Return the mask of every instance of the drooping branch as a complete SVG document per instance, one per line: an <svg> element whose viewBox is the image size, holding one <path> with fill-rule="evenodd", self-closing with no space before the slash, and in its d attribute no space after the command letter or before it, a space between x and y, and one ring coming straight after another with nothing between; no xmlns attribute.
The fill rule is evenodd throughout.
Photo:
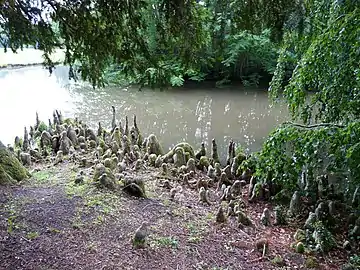
<svg viewBox="0 0 360 270"><path fill-rule="evenodd" d="M307 129L321 128L324 127L332 127L342 128L346 127L343 125L332 123L322 123L310 125L306 125L297 123L295 123L288 121L289 122L285 122L284 125L291 125L295 127Z"/></svg>

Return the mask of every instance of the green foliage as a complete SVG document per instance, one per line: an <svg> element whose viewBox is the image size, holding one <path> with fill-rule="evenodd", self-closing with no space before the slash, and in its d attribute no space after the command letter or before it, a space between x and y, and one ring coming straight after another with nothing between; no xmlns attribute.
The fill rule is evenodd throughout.
<svg viewBox="0 0 360 270"><path fill-rule="evenodd" d="M69 74L71 78L81 78L89 81L95 86L100 86L106 83L138 83L144 86L180 86L185 79L203 80L206 76L219 80L219 85L227 83L233 78L242 80L246 86L259 83L262 73L272 72L275 64L276 54L275 43L281 40L283 24L291 14L296 5L288 1L267 1L265 5L261 0L247 1L243 0L221 1L177 1L171 0L113 1L108 3L103 1L74 1L67 0L61 1L18 1L6 3L0 11L0 42L6 50L10 48L14 51L28 45L32 45L44 51L44 63L51 71L54 65L49 55L57 48L65 49L65 64L71 66ZM47 16L40 16L43 11Z"/></svg>
<svg viewBox="0 0 360 270"><path fill-rule="evenodd" d="M35 172L31 175L37 180L35 181L44 182L48 181L51 175L48 171L37 171L39 172Z"/></svg>
<svg viewBox="0 0 360 270"><path fill-rule="evenodd" d="M276 255L271 261L273 264L279 266L283 266L285 264L284 260L280 255Z"/></svg>
<svg viewBox="0 0 360 270"><path fill-rule="evenodd" d="M258 155L258 161L256 170L256 174L261 180L265 181L270 176L274 182L286 188L295 189L300 175L305 168L311 168L308 172L309 176L313 176L320 175L324 173L330 173L342 175L343 179L343 183L342 187L354 188L356 184L360 183L360 156L359 152L360 138L360 122L357 121L343 127L334 125L316 125L308 127L286 123L274 131L268 138L264 144L262 150Z"/></svg>
<svg viewBox="0 0 360 270"><path fill-rule="evenodd" d="M286 123L270 134L258 156L259 160L256 173L262 181L272 180L281 186L291 190L295 189L301 173L306 172L307 176L313 178L324 173L338 175L342 180L339 187L351 192L360 181L359 174L360 154L360 124L358 120L360 115L360 81L359 64L360 60L359 45L360 28L357 26L360 19L360 2L351 0L337 1L309 1L302 1L301 7L293 11L286 24L284 38L278 61L270 87L270 95L275 100L282 95L286 100L293 119L301 119L306 125ZM326 122L326 124L311 124L319 121ZM340 122L345 125L335 125Z"/></svg>
<svg viewBox="0 0 360 270"><path fill-rule="evenodd" d="M24 180L30 176L30 174L27 170L13 154L9 151L6 148L0 141L0 184L9 183L13 182L13 180L20 181Z"/></svg>
<svg viewBox="0 0 360 270"><path fill-rule="evenodd" d="M324 225L321 221L319 221L315 223L315 230L313 234L313 237L317 246L321 251L326 252L330 251L332 248L336 247L336 242L332 234L331 233Z"/></svg>
<svg viewBox="0 0 360 270"><path fill-rule="evenodd" d="M30 240L36 239L39 235L39 233L37 232L30 232L26 234L26 238Z"/></svg>
<svg viewBox="0 0 360 270"><path fill-rule="evenodd" d="M157 240L157 244L160 246L165 246L170 247L175 249L178 248L179 243L178 240L172 237L163 237L156 239Z"/></svg>
<svg viewBox="0 0 360 270"><path fill-rule="evenodd" d="M38 128L38 131L41 133L49 128L47 126L43 121L41 121Z"/></svg>
<svg viewBox="0 0 360 270"><path fill-rule="evenodd" d="M272 96L277 97L281 92L286 79L284 75L286 65L296 59L297 63L289 83L285 86L283 94L289 104L290 111L294 117L300 118L306 123L315 120L321 120L327 122L350 121L360 116L360 97L359 93L360 85L360 73L359 64L360 60L359 45L360 28L357 26L360 19L360 5L358 1L347 0L345 1L306 1L307 5L304 16L308 23L305 33L290 31L286 33L283 48L280 55L275 75L271 84Z"/></svg>
<svg viewBox="0 0 360 270"><path fill-rule="evenodd" d="M193 41L177 47L178 57L186 64L191 59L193 54L202 42L202 30L200 16L196 1L151 0L133 1L113 1L109 3L102 1L74 1L66 0L61 2L55 1L14 1L4 4L0 12L0 42L6 50L10 48L14 51L21 48L25 45L33 45L44 51L45 65L52 70L54 64L49 56L54 49L59 47L65 49L65 63L71 67L69 76L76 79L79 71L82 79L90 81L94 85L104 85L103 74L110 63L114 63L118 65L127 65L127 72L131 73L151 67L158 68L158 59L152 53L152 48L148 42L147 31L148 27L146 19L151 17L160 18L161 24L155 25L160 37L156 41L156 49L164 47L169 48L171 44L186 40ZM46 16L41 16L41 12L46 12Z"/></svg>
<svg viewBox="0 0 360 270"><path fill-rule="evenodd" d="M354 266L356 268L360 268L360 256L358 255L354 255L352 256L351 256L349 261L353 267Z"/></svg>
<svg viewBox="0 0 360 270"><path fill-rule="evenodd" d="M238 171L237 174L241 174L248 169L249 169L253 172L255 172L256 168L258 162L257 157L256 155L251 155L251 156L242 161L240 165L237 170Z"/></svg>
<svg viewBox="0 0 360 270"><path fill-rule="evenodd" d="M232 70L232 74L236 74L245 80L246 78L253 84L258 84L259 75L256 71L263 69L266 72L272 74L276 65L277 51L275 44L270 41L270 32L268 29L257 35L252 34L246 31L244 31L234 35L228 35L226 38L227 45L225 51L225 58L222 63L228 69L227 72ZM249 71L255 72L256 73L249 73Z"/></svg>

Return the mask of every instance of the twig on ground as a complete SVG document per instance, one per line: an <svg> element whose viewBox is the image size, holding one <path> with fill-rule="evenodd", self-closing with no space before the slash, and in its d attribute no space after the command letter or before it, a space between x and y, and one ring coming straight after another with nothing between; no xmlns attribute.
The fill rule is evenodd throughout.
<svg viewBox="0 0 360 270"><path fill-rule="evenodd" d="M22 236L21 237L22 239L30 243L31 243L31 240L28 239Z"/></svg>

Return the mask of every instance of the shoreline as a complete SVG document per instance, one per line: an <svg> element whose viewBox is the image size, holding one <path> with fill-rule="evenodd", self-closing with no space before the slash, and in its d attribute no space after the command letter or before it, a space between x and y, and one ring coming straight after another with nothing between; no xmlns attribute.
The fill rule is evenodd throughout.
<svg viewBox="0 0 360 270"><path fill-rule="evenodd" d="M26 48L20 49L15 53L11 52L13 51L4 52L4 48L0 53L0 69L13 68L20 68L28 66L38 66L43 65L44 61L43 55L43 51L37 49L31 48ZM60 49L54 51L51 55L51 60L56 64L63 62L64 58L64 51Z"/></svg>
<svg viewBox="0 0 360 270"><path fill-rule="evenodd" d="M42 62L41 63L37 63L19 64L9 64L0 66L0 70L9 69L18 69L28 67L45 67ZM57 61L53 63L56 66L61 65L62 63L61 61Z"/></svg>

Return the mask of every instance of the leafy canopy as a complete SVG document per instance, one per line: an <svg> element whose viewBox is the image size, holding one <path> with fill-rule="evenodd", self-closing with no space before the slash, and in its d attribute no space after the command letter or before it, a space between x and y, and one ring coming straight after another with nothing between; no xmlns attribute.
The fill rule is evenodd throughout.
<svg viewBox="0 0 360 270"><path fill-rule="evenodd" d="M113 79L117 77L115 73L127 81L151 85L151 86L168 84L179 85L188 77L199 80L206 75L220 80L224 79L239 78L245 82L257 83L262 73L272 73L276 60L276 44L281 41L283 30L282 26L296 7L296 1L228 0L206 0L202 1L186 0L141 0L137 1L113 0L108 1L96 0L75 1L71 0L36 0L28 1L2 1L0 13L0 41L2 45L15 51L25 45L33 45L44 51L45 63L50 69L54 66L48 55L56 48L63 48L66 53L65 64L78 67L82 78L89 81L94 85L103 85L104 72ZM70 75L74 77L78 74L71 68Z"/></svg>
<svg viewBox="0 0 360 270"><path fill-rule="evenodd" d="M293 124L289 123L281 126L269 136L258 156L259 160L256 173L263 181L271 181L291 189L297 188L298 179L302 172L306 172L310 178L316 179L316 176L326 173L338 175L341 180L338 185L346 191L354 190L356 186L360 184L360 120L360 71L359 67L360 59L360 2L351 0L334 1L316 0L303 0L302 5L302 12L293 15L293 25L289 24L284 36L283 46L280 53L276 69L271 83L270 92L275 99L282 95L287 102L294 120L301 119L306 125ZM313 124L320 121L326 123Z"/></svg>
<svg viewBox="0 0 360 270"><path fill-rule="evenodd" d="M55 48L65 48L65 63L72 67L75 63L79 64L82 78L89 81L94 85L103 85L102 74L111 62L120 64L127 61L137 61L142 58L147 60L155 66L158 64L152 54L145 35L147 27L144 14L151 6L151 1L136 1L118 0L106 1L98 0L94 1L86 0L79 1L65 0L61 1L47 0L37 1L2 1L0 13L0 41L5 49L9 48L15 51L26 45L33 45L44 51L45 63L49 68L54 67L49 56ZM187 44L178 48L178 53L185 59L190 59L191 48L195 48L201 40L196 1L166 0L158 0L156 10L152 9L152 16L160 16L166 26L159 30L165 35L169 34L176 40L192 41L191 46ZM158 39L158 46L168 43L166 38ZM58 32L54 30L53 24L58 24Z"/></svg>
<svg viewBox="0 0 360 270"><path fill-rule="evenodd" d="M360 71L359 67L360 59L360 2L355 0L331 1L304 1L305 14L301 21L305 21L303 32L291 31L286 32L284 44L271 85L271 90L273 97L277 97L282 91L289 105L290 111L295 118L300 117L306 124L313 120L321 120L325 122L345 122L360 118ZM289 62L295 62L296 66L289 82L283 90L284 82L286 85L286 67Z"/></svg>

